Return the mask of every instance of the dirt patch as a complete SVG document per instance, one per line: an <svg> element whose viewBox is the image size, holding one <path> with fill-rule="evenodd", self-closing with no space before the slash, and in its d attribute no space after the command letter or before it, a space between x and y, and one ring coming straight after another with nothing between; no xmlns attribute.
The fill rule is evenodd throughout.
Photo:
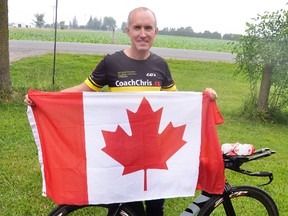
<svg viewBox="0 0 288 216"><path fill-rule="evenodd" d="M24 50L26 51L16 51L10 52L10 57L9 55L10 62L18 61L19 60L26 57L41 55L48 53L50 52L46 50L38 51L30 51Z"/></svg>

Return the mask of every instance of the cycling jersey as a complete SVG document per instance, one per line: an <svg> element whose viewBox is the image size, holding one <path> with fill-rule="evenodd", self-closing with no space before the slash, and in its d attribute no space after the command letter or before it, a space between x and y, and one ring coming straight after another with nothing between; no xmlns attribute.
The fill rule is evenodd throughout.
<svg viewBox="0 0 288 216"><path fill-rule="evenodd" d="M177 90L173 80L167 63L164 59L157 55L153 53L145 60L136 60L128 57L122 50L113 54L109 54L105 56L97 66L89 77L84 82L92 89L96 91L100 91L105 85L108 85L110 91L114 92L117 91L158 91L163 90L168 91L172 91Z"/></svg>

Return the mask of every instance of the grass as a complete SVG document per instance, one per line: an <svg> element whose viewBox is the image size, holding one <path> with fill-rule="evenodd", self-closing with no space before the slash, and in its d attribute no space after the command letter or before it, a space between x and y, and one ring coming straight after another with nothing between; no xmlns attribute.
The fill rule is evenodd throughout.
<svg viewBox="0 0 288 216"><path fill-rule="evenodd" d="M160 47L181 49L196 50L214 51L223 52L231 52L232 48L231 45L231 41L226 40L210 39L187 37L172 36L162 35L158 35L155 40L154 47ZM76 42L87 43L108 44L112 44L112 32L106 31L77 30L64 30L57 30L57 42ZM54 41L54 29L36 29L14 28L9 28L9 40L29 40L50 41ZM115 44L122 44L126 45L130 44L130 41L126 34L121 32L115 32L114 41Z"/></svg>
<svg viewBox="0 0 288 216"><path fill-rule="evenodd" d="M26 115L26 108L23 104L23 98L29 88L47 91L55 91L78 84L86 78L103 56L86 55L58 54L57 59L55 86L52 86L52 68L53 56L50 54L42 56L25 58L20 61L14 62L11 66L11 75L13 87L15 93L13 99L9 101L0 101L0 120L1 124L0 141L0 214L4 216L23 215L46 215L55 205L50 199L41 196L42 183L41 174L36 146L33 139ZM208 62L176 60L169 59L168 62L179 90L186 91L202 91L209 86L217 90L219 97L217 103L225 119L225 123L217 127L220 141L222 143L230 142L253 143L256 148L267 147L277 151L277 155L255 162L246 167L256 171L274 171L274 181L270 185L263 187L275 200L279 208L281 216L288 215L287 198L288 188L285 186L288 180L287 172L288 142L287 125L271 124L251 121L243 118L238 114L242 111L243 100L247 97L249 89L248 83L240 77L233 76L235 65L230 63ZM175 198L166 200L166 216L172 216L179 215L194 198ZM255 185L263 183L264 179L243 176L227 171L227 177L233 184L246 184ZM91 215L94 210L82 214ZM100 214L105 215L102 209Z"/></svg>

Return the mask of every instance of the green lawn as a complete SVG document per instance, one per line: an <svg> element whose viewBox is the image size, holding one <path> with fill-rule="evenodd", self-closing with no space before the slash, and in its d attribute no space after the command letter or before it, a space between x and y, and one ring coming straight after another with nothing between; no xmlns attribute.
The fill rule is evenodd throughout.
<svg viewBox="0 0 288 216"><path fill-rule="evenodd" d="M80 55L58 54L57 58L56 83L52 87L52 68L53 56L49 54L43 56L31 57L15 62L11 66L11 77L15 93L13 99L9 101L2 101L0 105L0 120L1 124L0 137L0 215L7 216L16 215L46 215L55 205L50 199L41 196L42 185L41 174L36 146L33 139L26 115L26 108L23 104L23 98L29 88L47 91L55 91L78 84L87 77L102 57L94 55ZM168 60L173 76L180 91L202 91L207 87L213 87L217 92L219 97L217 103L225 119L225 123L217 126L219 137L221 143L236 142L254 144L256 148L268 147L278 152L271 157L253 163L247 167L255 171L273 171L274 177L272 184L263 187L275 200L279 208L281 216L288 215L287 197L288 191L286 184L288 180L287 170L288 164L288 140L287 125L264 123L248 120L240 116L242 110L243 102L249 93L249 83L242 78L233 75L235 68L234 64L229 63ZM194 198L176 198L166 200L166 216L172 216L179 215ZM248 184L255 185L263 183L263 179L248 177L238 174L227 172L228 179L235 184ZM89 216L92 212L82 214Z"/></svg>

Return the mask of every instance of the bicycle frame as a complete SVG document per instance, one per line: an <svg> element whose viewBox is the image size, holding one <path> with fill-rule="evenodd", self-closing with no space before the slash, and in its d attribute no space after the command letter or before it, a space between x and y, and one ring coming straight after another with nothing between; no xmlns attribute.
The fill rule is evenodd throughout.
<svg viewBox="0 0 288 216"><path fill-rule="evenodd" d="M223 204L225 211L226 215L229 216L236 216L235 211L230 198L231 193L230 191L231 185L228 183L226 183L224 190L224 192L222 196L223 196Z"/></svg>

